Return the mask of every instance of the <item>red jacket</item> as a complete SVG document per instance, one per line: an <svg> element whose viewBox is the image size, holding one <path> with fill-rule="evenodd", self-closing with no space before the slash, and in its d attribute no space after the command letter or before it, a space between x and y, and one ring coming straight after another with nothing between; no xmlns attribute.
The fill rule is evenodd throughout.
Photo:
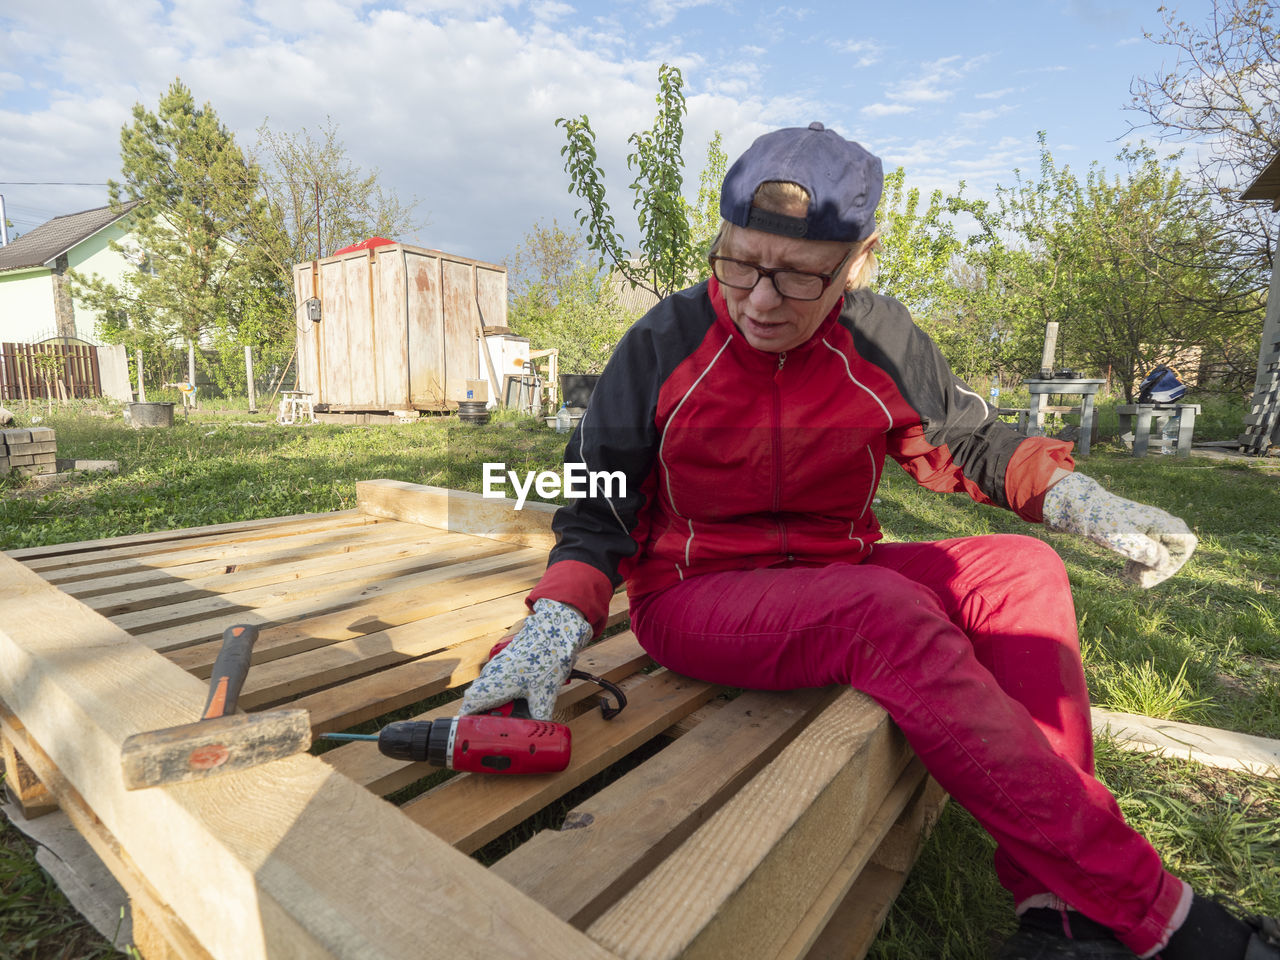
<svg viewBox="0 0 1280 960"><path fill-rule="evenodd" d="M566 462L584 462L588 471L620 472L625 478L625 497L601 489L597 496L571 500L554 518L557 541L546 572L527 602L546 596L575 605L599 630L615 587L624 578L633 599L701 573L784 564L860 563L882 534L871 504L888 455L930 490L964 492L980 503L995 503L1037 523L1047 482L1057 467L1072 467L1069 442L1023 437L998 420L993 408L955 376L931 340L915 326L901 303L864 291L848 294L805 344L779 355L751 348L732 323L715 278L664 300L633 326L617 347L566 450Z"/></svg>

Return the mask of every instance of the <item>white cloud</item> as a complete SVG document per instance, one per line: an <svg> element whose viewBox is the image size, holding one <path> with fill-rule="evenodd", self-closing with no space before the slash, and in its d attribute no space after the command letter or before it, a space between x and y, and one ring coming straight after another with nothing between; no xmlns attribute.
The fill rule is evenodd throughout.
<svg viewBox="0 0 1280 960"><path fill-rule="evenodd" d="M652 126L658 59L625 55L601 40L622 33L613 21L583 20L563 31L537 18L561 12L556 0L508 19L497 12L511 4L489 3L479 17L454 15L462 0L388 9L322 0L219 0L208 14L193 0L172 8L139 0L80 5L84 16L66 16L54 29L32 14L13 30L32 34L21 60L8 65L12 77L49 77L55 82L36 95L0 75L0 151L8 180L103 180L119 176L119 133L136 102L153 111L173 77L180 76L199 103L210 102L243 147L250 147L265 116L275 130L317 129L331 116L353 162L381 172L383 183L405 198L420 198L419 213L431 223L408 241L490 261L504 260L536 220L554 218L567 225L580 201L569 194L560 151L565 136L554 120L586 113L591 119L614 213L623 231L634 230L625 157L629 134ZM775 124L807 122L826 111L805 97L765 97L756 62L733 70L704 66L696 55L672 49L665 58L699 74L700 89L687 81L686 172L694 187L711 135L722 130L726 152L735 157L758 135ZM28 188L22 197L5 192L8 202L69 212L105 204L104 188Z"/></svg>
<svg viewBox="0 0 1280 960"><path fill-rule="evenodd" d="M530 9L537 20L544 22L559 20L567 17L575 12L573 7L558 0L542 0L531 5Z"/></svg>
<svg viewBox="0 0 1280 960"><path fill-rule="evenodd" d="M989 123L1010 112L1015 108L1008 105L1002 105L998 107L970 112L960 112L957 118L964 126L977 126Z"/></svg>
<svg viewBox="0 0 1280 960"><path fill-rule="evenodd" d="M896 104L874 103L862 107L859 112L865 116L874 117L881 117L906 114L915 111L916 107L900 103Z"/></svg>
<svg viewBox="0 0 1280 960"><path fill-rule="evenodd" d="M830 41L830 46L839 53L853 56L856 66L860 68L871 66L881 61L884 53L884 48L872 40L842 41Z"/></svg>
<svg viewBox="0 0 1280 960"><path fill-rule="evenodd" d="M664 26L669 23L682 11L700 7L718 4L722 0L649 0L648 6L652 14L653 22L659 26Z"/></svg>
<svg viewBox="0 0 1280 960"><path fill-rule="evenodd" d="M978 93L974 95L976 99L1001 99L1015 92L1018 88L1007 87L1001 89Z"/></svg>
<svg viewBox="0 0 1280 960"><path fill-rule="evenodd" d="M988 59L986 55L967 58L954 55L921 63L914 76L890 86L886 94L888 99L899 102L918 103L938 103L950 100L955 94L956 88L962 79Z"/></svg>

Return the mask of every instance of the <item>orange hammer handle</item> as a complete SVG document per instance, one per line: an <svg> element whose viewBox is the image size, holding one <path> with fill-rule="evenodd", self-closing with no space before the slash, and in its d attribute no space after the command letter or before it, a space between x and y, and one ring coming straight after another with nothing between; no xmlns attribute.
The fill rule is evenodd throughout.
<svg viewBox="0 0 1280 960"><path fill-rule="evenodd" d="M230 626L224 631L220 650L212 669L209 696L201 720L214 719L234 713L238 697L249 670L253 648L259 633L256 626L243 624Z"/></svg>

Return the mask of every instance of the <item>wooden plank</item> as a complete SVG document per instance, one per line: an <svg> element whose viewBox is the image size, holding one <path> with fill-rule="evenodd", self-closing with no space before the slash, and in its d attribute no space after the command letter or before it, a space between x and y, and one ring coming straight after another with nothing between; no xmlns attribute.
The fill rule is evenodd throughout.
<svg viewBox="0 0 1280 960"><path fill-rule="evenodd" d="M354 742L323 753L322 759L367 789L385 796L431 773L434 768L425 763L408 763L383 756L373 742ZM422 695L406 702L412 703L473 679L487 660L488 642L482 641L457 647L439 657L425 658L412 664L417 675L412 690ZM607 639L587 649L580 658L582 668L607 680L619 682L652 662L630 632ZM600 688L586 681L576 680L564 687L557 701L557 714L595 696ZM456 700L414 717L414 720L430 721L455 716L459 706ZM404 704L379 704L377 709L384 714Z"/></svg>
<svg viewBox="0 0 1280 960"><path fill-rule="evenodd" d="M383 479L357 482L357 509L367 515L418 523L451 531L516 543L549 551L556 543L550 525L557 506L526 500L522 509L516 510L516 501L506 498L486 498L479 494L437 487Z"/></svg>
<svg viewBox="0 0 1280 960"><path fill-rule="evenodd" d="M847 689L762 771L683 844L587 930L592 938L624 957L648 960L736 956L771 956L779 951L874 813L884 795L910 757L905 741L880 707L863 694Z"/></svg>
<svg viewBox="0 0 1280 960"><path fill-rule="evenodd" d="M448 535L425 528L403 525L412 532L398 540L351 545L350 549L329 550L327 555L296 557L284 551L278 562L243 570L235 564L211 574L175 581L171 576L166 583L137 586L131 583L123 589L101 593L93 591L88 595L65 591L110 618L141 610L174 605L211 596L225 596L241 591L315 578L338 571L345 571L428 555L436 540Z"/></svg>
<svg viewBox="0 0 1280 960"><path fill-rule="evenodd" d="M241 704L248 708L274 703L439 651L452 664L466 669L474 662L484 664L489 650L523 607L523 598L537 580L539 569L530 564L522 581L513 576L507 586L496 588L498 602L472 604L423 620L329 645L257 666L248 676L240 697ZM475 649L457 650L457 644L476 639ZM454 606L452 596L442 606Z"/></svg>
<svg viewBox="0 0 1280 960"><path fill-rule="evenodd" d="M598 712L590 712L572 721L573 744L572 757L567 770L555 775L504 778L463 774L399 808L411 819L463 852L474 851L644 743L712 697L715 687L663 670L652 675L629 692L629 706L611 721L604 720Z"/></svg>
<svg viewBox="0 0 1280 960"><path fill-rule="evenodd" d="M333 608L362 597L369 590L381 590L396 577L434 572L442 578L449 567L474 558L491 556L504 551L504 544L478 544L469 536L458 534L445 534L435 541L431 550L419 557L307 577L285 584L254 588L116 616L112 621L133 633L148 633L174 626L237 612L252 610L265 613L275 607L311 601L317 610ZM515 548L505 544L507 552Z"/></svg>
<svg viewBox="0 0 1280 960"><path fill-rule="evenodd" d="M297 640L297 649L309 649L327 642L323 637L336 634L343 617L352 632L344 639L417 618L414 614L422 605L422 592L436 584L473 576L478 577L513 569L546 556L541 551L507 550L474 550L478 559L465 561L349 591L336 591L319 601L309 598L258 609L237 609L206 619L165 628L162 632L141 634L139 639L155 649L168 652L194 645L219 640L225 627L234 623L250 623L262 627L266 637L255 646L255 658L261 646L264 660L272 658L268 652L276 643L285 644ZM333 634L316 633L323 643L307 643L307 634L313 627L317 630L332 630Z"/></svg>
<svg viewBox="0 0 1280 960"><path fill-rule="evenodd" d="M492 866L491 871L521 889L577 928L585 928L680 844L797 735L802 727L836 696L836 687L783 692L746 691L650 760L602 790L567 815L564 829L542 831Z"/></svg>
<svg viewBox="0 0 1280 960"><path fill-rule="evenodd" d="M409 389L409 339L407 302L408 288L405 258L403 247L389 252L377 251L374 268L377 273L375 319L377 330L375 337L379 351L378 376L378 402L386 409L411 409L411 400Z"/></svg>
<svg viewBox="0 0 1280 960"><path fill-rule="evenodd" d="M352 957L421 958L426 943L439 955L459 958L512 956L608 958L608 953L480 866L409 822L397 810L307 754L203 782L126 792L119 768L120 746L129 735L195 720L204 697L205 685L9 558L0 558L0 696L35 741L167 904L213 957L260 960L271 957L324 958Z"/></svg>
<svg viewBox="0 0 1280 960"><path fill-rule="evenodd" d="M6 552L11 558L21 561L32 569L40 570L58 566L83 562L83 558L65 559L70 555L107 551L115 553L136 547L135 555L158 551L194 539L214 537L229 537L262 529L328 522L343 523L358 519L362 514L357 509L325 513L302 514L285 517L277 517L152 532L127 536L19 549Z"/></svg>
<svg viewBox="0 0 1280 960"><path fill-rule="evenodd" d="M5 789L14 802L19 806L25 819L32 820L59 809L57 802L29 765L15 741L20 734L21 727L16 718L10 724L0 727L0 757L3 763Z"/></svg>
<svg viewBox="0 0 1280 960"><path fill-rule="evenodd" d="M357 611L350 608L273 628L262 629L254 650L253 663L258 664L291 656L334 643L370 635L407 623L428 619L462 606L492 601L521 589L531 576L535 582L542 569L540 560L523 564L510 562L511 554L504 554L473 565L459 575L395 595L396 605L392 612L374 603L362 605ZM167 654L171 660L198 676L208 677L221 644L220 639L176 650ZM518 617L523 608L523 591L511 617ZM365 607L373 607L366 617Z"/></svg>
<svg viewBox="0 0 1280 960"><path fill-rule="evenodd" d="M150 948L157 950L162 944L185 960L206 960L210 956L180 918L164 904L155 889L140 872L116 839L87 805L83 797L70 785L45 752L27 736L16 716L0 702L0 728L26 755L42 780L47 783L69 821L124 889L129 898L131 918L134 922L139 914L145 914L152 926L146 933L155 939Z"/></svg>
<svg viewBox="0 0 1280 960"><path fill-rule="evenodd" d="M1280 778L1280 741L1251 735L1193 724L1110 711L1095 707L1091 710L1094 734L1111 736L1122 749L1156 753L1182 759L1189 759L1214 767L1247 771L1255 775Z"/></svg>
<svg viewBox="0 0 1280 960"><path fill-rule="evenodd" d="M862 921L862 902L848 900L849 892L870 863L875 863L890 869L908 870L919 850L922 836L932 827L932 819L926 824L923 811L928 775L920 761L914 758L902 772L879 805L877 810L777 955L778 960L795 960L809 955L837 912L846 912L846 923L855 917ZM841 938L834 955L850 956L857 947ZM910 858L901 866L894 865L898 858Z"/></svg>
<svg viewBox="0 0 1280 960"><path fill-rule="evenodd" d="M869 951L894 901L905 883L908 873L947 800L937 783L928 778L923 788L913 799L891 832L892 836L915 825L909 857L901 868L893 867L881 862L881 850L867 863L863 865L844 898L805 955L806 960L861 960Z"/></svg>
<svg viewBox="0 0 1280 960"><path fill-rule="evenodd" d="M478 674L481 662L479 657L475 662L459 662L445 675L439 664L424 660L411 662L350 681L335 689L323 691L296 699L293 705L310 711L313 731L317 733L342 730L434 695L442 690L471 682ZM626 595L619 594L614 597L607 624L612 625L626 616ZM593 648L587 648L580 661L584 669L590 671L597 665ZM514 605L518 600L520 611L524 612L523 593L510 598Z"/></svg>
<svg viewBox="0 0 1280 960"><path fill-rule="evenodd" d="M174 583L219 574L226 574L299 562L342 552L355 552L365 547L421 537L427 531L416 525L380 521L319 531L302 531L271 540L261 539L219 544L202 550L198 549L97 563L42 574L46 580L62 587L64 592L80 598L113 591L146 586L151 583Z"/></svg>

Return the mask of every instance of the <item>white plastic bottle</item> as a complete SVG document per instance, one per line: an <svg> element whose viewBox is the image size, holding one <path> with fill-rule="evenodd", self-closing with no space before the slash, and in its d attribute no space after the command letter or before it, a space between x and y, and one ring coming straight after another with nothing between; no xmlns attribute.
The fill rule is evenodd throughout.
<svg viewBox="0 0 1280 960"><path fill-rule="evenodd" d="M556 415L556 424L555 428L557 433L567 433L570 431L572 420L566 405L563 401L561 406Z"/></svg>
<svg viewBox="0 0 1280 960"><path fill-rule="evenodd" d="M1180 427L1180 411L1174 413L1165 420L1162 432L1162 438L1165 442L1161 447L1161 454L1171 455L1175 453Z"/></svg>

